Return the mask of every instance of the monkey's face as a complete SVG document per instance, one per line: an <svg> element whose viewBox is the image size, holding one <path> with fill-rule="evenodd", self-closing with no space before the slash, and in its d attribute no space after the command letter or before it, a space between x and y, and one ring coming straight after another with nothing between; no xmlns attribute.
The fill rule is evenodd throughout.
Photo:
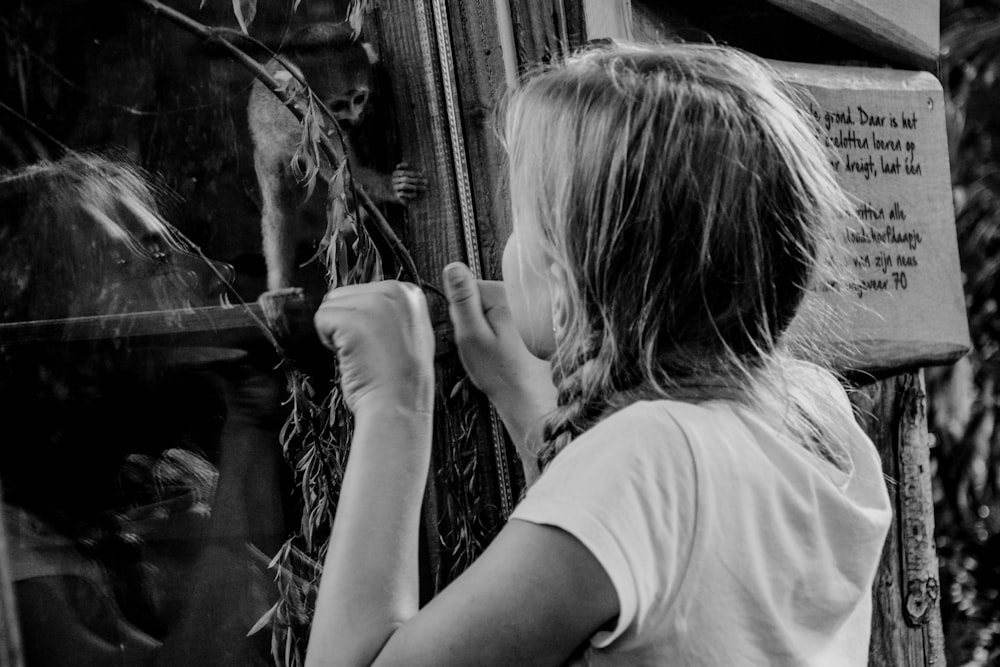
<svg viewBox="0 0 1000 667"><path fill-rule="evenodd" d="M349 126L359 125L370 99L373 78L372 57L363 45L354 43L342 50L331 49L299 61L306 80L316 95L330 108L338 123Z"/></svg>
<svg viewBox="0 0 1000 667"><path fill-rule="evenodd" d="M333 113L339 123L353 126L360 122L369 98L370 93L367 87L362 87L349 90L344 94L336 94L329 97L324 101Z"/></svg>

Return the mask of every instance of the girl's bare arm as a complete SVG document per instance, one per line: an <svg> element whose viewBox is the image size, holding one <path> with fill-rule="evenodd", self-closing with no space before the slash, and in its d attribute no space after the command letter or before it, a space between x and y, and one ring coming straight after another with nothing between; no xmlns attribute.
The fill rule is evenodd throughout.
<svg viewBox="0 0 1000 667"><path fill-rule="evenodd" d="M338 349L345 395L356 416L356 428L318 598L307 659L309 667L324 665L560 665L592 634L618 616L618 601L612 583L598 562L577 539L558 529L512 520L477 561L465 573L422 610L418 610L418 559L419 513L429 467L433 392L433 338L420 291L391 282L345 288L321 307L316 319L319 335Z"/></svg>

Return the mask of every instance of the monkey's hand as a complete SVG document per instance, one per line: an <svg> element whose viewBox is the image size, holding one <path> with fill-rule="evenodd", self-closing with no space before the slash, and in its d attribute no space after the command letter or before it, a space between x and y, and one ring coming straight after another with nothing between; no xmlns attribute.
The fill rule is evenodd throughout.
<svg viewBox="0 0 1000 667"><path fill-rule="evenodd" d="M391 190L397 202L405 206L418 197L426 190L427 181L422 172L413 169L405 162L401 162L396 167L391 176Z"/></svg>
<svg viewBox="0 0 1000 667"><path fill-rule="evenodd" d="M289 287L265 291L258 298L265 322L271 331L279 340L285 339L291 334L288 314L289 304L302 299L304 295L303 289L296 287Z"/></svg>

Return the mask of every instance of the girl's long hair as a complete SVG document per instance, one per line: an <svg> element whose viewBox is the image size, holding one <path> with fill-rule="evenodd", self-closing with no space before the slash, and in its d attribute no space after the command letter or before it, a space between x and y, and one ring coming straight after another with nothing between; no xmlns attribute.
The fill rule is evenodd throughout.
<svg viewBox="0 0 1000 667"><path fill-rule="evenodd" d="M841 468L850 468L818 390L811 395L780 360L790 353L784 335L809 289L843 282L841 240L843 225L854 216L852 203L837 183L815 124L803 109L798 93L782 85L765 62L737 50L713 45L668 44L652 46L618 44L584 51L525 78L506 100L504 138L508 147L515 224L538 224L547 255L566 271L570 319L558 334L552 364L559 395L558 407L547 420L540 459L543 465L577 436L607 414L638 400L664 398L693 401L727 398L762 410L773 422Z"/></svg>

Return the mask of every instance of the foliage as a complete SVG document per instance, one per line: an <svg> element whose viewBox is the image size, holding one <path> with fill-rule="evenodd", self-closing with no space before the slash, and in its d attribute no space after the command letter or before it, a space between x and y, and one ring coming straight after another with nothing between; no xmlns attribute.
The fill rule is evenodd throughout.
<svg viewBox="0 0 1000 667"><path fill-rule="evenodd" d="M315 602L353 432L353 418L341 394L337 369L312 375L295 367L291 360L284 360L292 409L279 438L286 459L291 466L301 506L300 528L288 538L271 562L280 600L258 621L255 630L268 623L272 631L272 655L277 666L303 666ZM356 224L362 214L345 183L350 177L345 150L340 164L330 164L320 145L325 137L340 132L331 113L306 84L293 78L282 92L300 100L305 110L300 143L293 158L293 168L311 196L317 179L322 178L327 184L326 218L328 226L316 252L326 269L329 287L383 280L382 261L363 225ZM320 392L315 388L316 383L325 388Z"/></svg>
<svg viewBox="0 0 1000 667"><path fill-rule="evenodd" d="M331 531L338 493L345 470L354 421L343 400L335 373L320 391L314 385L314 380L286 362L292 409L280 436L283 452L292 470L301 506L300 527L283 545L270 563L278 589L279 599L257 623L250 634L270 625L272 633L272 655L277 666L303 665L319 581Z"/></svg>
<svg viewBox="0 0 1000 667"><path fill-rule="evenodd" d="M279 437L284 456L291 468L300 506L300 524L270 561L278 591L278 600L254 625L249 635L269 626L272 634L272 656L277 666L294 667L303 666L319 583L353 432L353 418L339 387L339 373L335 365L328 370L306 372L288 358L282 360L288 381L290 412ZM323 261L329 287L383 280L382 260L364 225L358 224L361 215L357 186L352 183L341 131L332 113L303 80L294 75L272 90L287 104L302 111L300 141L290 166L310 197L319 178L325 182L327 228L315 257ZM257 0L232 0L233 12L242 32L247 35L257 9ZM360 33L363 14L371 3L361 0L352 0L347 15L355 34ZM228 40L227 47L238 62L247 63L246 54ZM329 139L339 137L339 150L330 149ZM193 25L198 33L212 32L207 26ZM174 14L162 6L159 11Z"/></svg>
<svg viewBox="0 0 1000 667"><path fill-rule="evenodd" d="M446 493L439 527L441 544L450 558L447 580L453 580L466 569L485 547L484 539L487 528L482 514L484 509L481 492L476 482L478 458L475 440L482 411L468 376L463 376L453 387L447 398L440 394L437 402L444 405L453 418L446 421L447 432L445 445L434 477L445 487ZM448 582L438 580L436 588ZM446 573L437 573L439 577Z"/></svg>
<svg viewBox="0 0 1000 667"><path fill-rule="evenodd" d="M997 315L1000 287L1000 141L1000 3L996 0L943 0L942 5L942 75L946 93L948 132L957 229L973 352L951 368L928 371L928 387L931 398L930 425L936 441L935 507L947 660L952 665L987 665L1000 663L1000 441L997 406L997 389L1000 378L1000 319Z"/></svg>

